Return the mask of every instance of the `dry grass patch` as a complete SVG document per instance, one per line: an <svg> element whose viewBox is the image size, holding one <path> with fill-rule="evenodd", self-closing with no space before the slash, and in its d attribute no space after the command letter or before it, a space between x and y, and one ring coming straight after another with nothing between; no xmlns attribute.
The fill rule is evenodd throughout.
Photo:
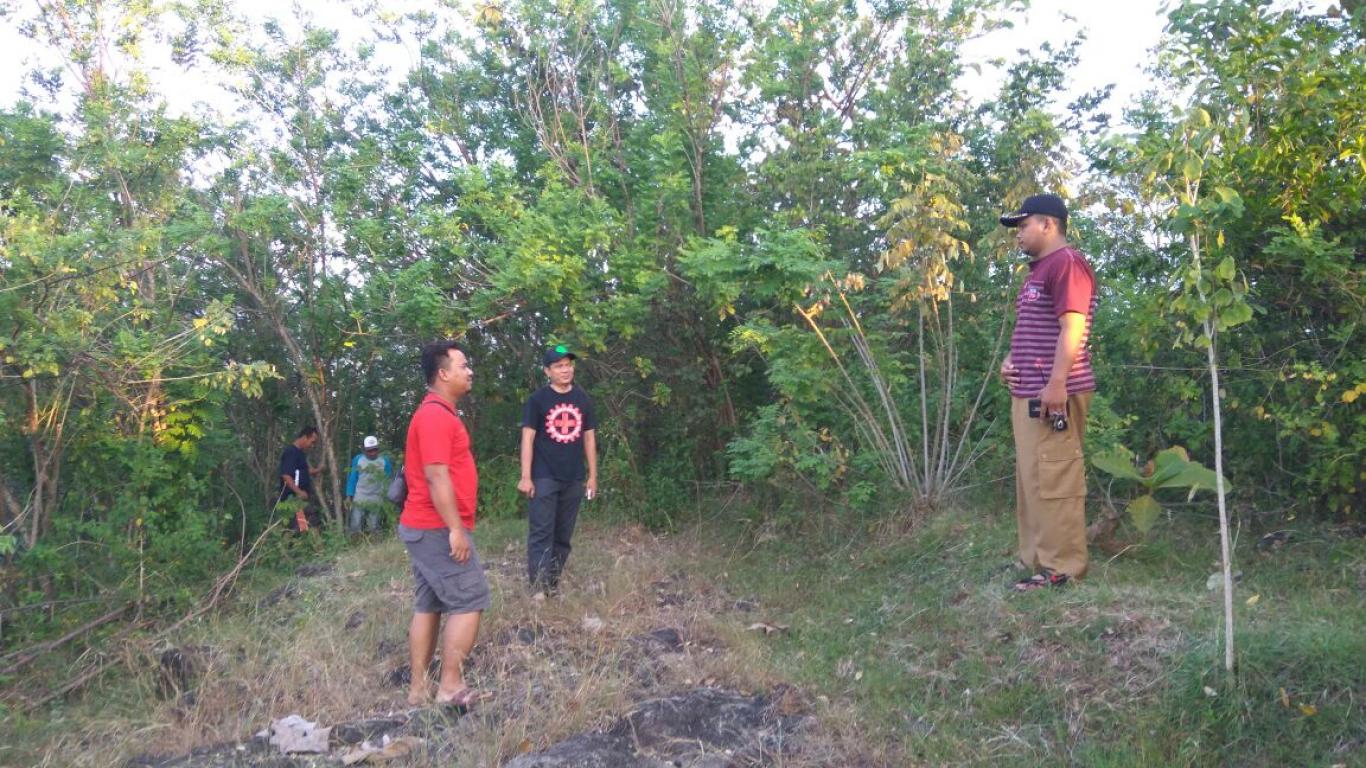
<svg viewBox="0 0 1366 768"><path fill-rule="evenodd" d="M637 525L611 529L586 526L579 532L560 595L538 604L527 595L521 523L499 520L476 535L494 596L467 670L472 684L495 692L495 699L453 728L440 717L430 718L431 750L468 765L496 765L521 752L540 749L578 733L608 726L641 700L694 686L713 686L764 693L775 684L764 663L764 639L744 629L755 607L729 595L715 573L697 573L692 542L659 538ZM72 707L73 730L54 728L37 750L42 765L111 765L138 755L180 755L199 747L249 738L273 719L294 713L324 725L411 712L406 703L407 627L411 612L411 580L407 556L399 542L385 540L346 551L333 562L309 567L267 594L241 597L237 606L188 628L175 642L190 667L183 687L167 686L159 656L127 660L131 675L92 691ZM811 703L795 691L779 689L780 706L796 710Z"/></svg>

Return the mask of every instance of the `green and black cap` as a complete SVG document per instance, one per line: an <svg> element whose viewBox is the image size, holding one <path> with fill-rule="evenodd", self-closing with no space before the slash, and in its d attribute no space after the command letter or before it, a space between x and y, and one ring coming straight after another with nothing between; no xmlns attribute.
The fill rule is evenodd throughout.
<svg viewBox="0 0 1366 768"><path fill-rule="evenodd" d="M571 360L576 360L577 358L575 354L571 352L567 346L563 344L558 344L550 347L546 350L543 356L543 366L547 367L563 359L567 358Z"/></svg>

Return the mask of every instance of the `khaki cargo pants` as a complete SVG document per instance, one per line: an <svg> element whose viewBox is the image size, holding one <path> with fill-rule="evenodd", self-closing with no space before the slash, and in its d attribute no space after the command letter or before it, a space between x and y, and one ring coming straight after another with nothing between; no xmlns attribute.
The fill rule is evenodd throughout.
<svg viewBox="0 0 1366 768"><path fill-rule="evenodd" d="M1085 512L1085 466L1083 446L1087 414L1093 392L1073 394L1068 397L1068 429L1056 432L1048 422L1028 416L1028 398L1012 398L1012 425L1016 450L1019 557L1024 565L1034 570L1047 569L1079 579L1086 574L1088 563Z"/></svg>

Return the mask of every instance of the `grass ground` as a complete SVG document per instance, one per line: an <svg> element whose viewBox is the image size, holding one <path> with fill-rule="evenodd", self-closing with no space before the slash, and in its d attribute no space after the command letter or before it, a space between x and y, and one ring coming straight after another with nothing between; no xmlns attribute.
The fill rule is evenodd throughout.
<svg viewBox="0 0 1366 768"><path fill-rule="evenodd" d="M452 753L435 744L410 764L497 765L511 756L611 722L642 696L702 684L763 693L785 683L818 723L805 750L782 765L1316 765L1366 765L1366 538L1327 528L1297 530L1272 549L1239 543L1239 677L1230 684L1221 673L1217 593L1205 589L1215 549L1211 526L1171 525L1111 556L1096 552L1091 578L1064 590L1009 594L1011 522L979 513L949 513L911 533L886 520L752 518L729 508L667 536L590 519L579 534L566 595L537 608L522 590L522 521L504 520L482 525L477 538L492 578L494 598L471 669L475 681L499 692L491 717L469 718ZM177 644L211 649L193 698L158 690L155 658L136 659L68 703L37 713L6 712L0 727L0 765L113 765L139 754L178 754L200 745L245 737L289 712L329 724L403 709L403 688L386 680L405 659L410 590L405 555L397 542L387 539L342 552L329 572L308 578L263 577L244 587L236 605L192 626ZM688 644L681 654L645 659L638 638L661 627L677 628Z"/></svg>
<svg viewBox="0 0 1366 768"><path fill-rule="evenodd" d="M915 533L892 531L885 523L874 545L858 532L834 530L797 536L769 530L758 546L733 546L715 561L731 588L755 595L792 629L772 639L771 673L827 695L846 730L868 746L874 763L892 765L1072 764L1094 766L1211 765L1366 765L1366 539L1325 529L1297 531L1273 550L1243 542L1236 561L1244 576L1237 590L1239 676L1232 684L1222 675L1218 594L1205 588L1208 576L1217 570L1213 527L1171 526L1111 557L1097 551L1090 578L1063 590L1013 595L1004 586L1019 574L1011 567L1012 525L973 514L947 515ZM724 552L720 536L703 549Z"/></svg>

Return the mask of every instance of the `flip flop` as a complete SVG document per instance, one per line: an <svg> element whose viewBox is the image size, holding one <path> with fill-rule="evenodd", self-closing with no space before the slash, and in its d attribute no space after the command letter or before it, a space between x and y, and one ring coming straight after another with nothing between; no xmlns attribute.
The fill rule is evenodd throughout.
<svg viewBox="0 0 1366 768"><path fill-rule="evenodd" d="M485 691L477 691L468 687L463 687L454 694L449 700L434 700L435 705L439 707L449 707L464 712L471 710L481 703L491 698L493 693Z"/></svg>

